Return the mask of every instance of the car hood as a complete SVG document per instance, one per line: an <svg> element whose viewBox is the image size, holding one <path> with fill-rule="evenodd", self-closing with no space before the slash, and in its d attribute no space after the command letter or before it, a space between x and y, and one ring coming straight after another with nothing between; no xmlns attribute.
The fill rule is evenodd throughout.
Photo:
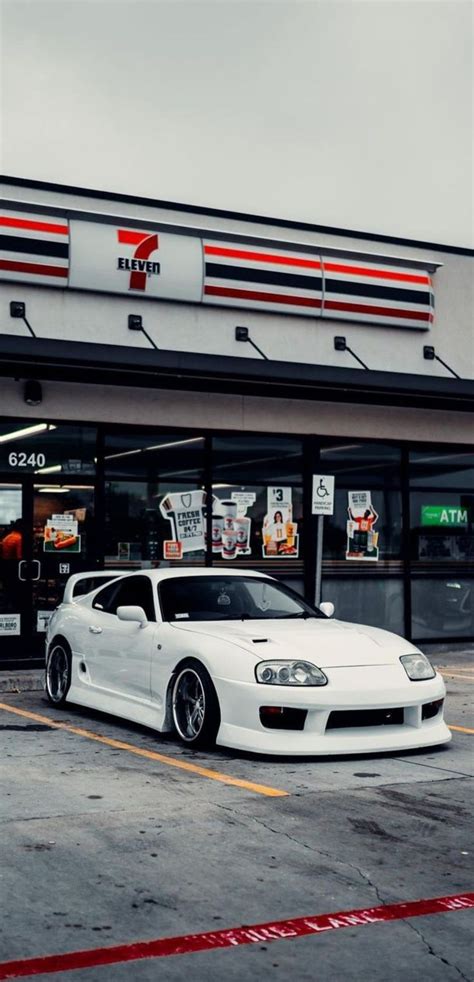
<svg viewBox="0 0 474 982"><path fill-rule="evenodd" d="M257 661L276 659L295 658L312 661L322 668L362 665L373 665L388 664L398 661L400 655L418 651L415 647L401 637L381 629L334 620L311 618L307 620L258 620L218 622L171 623L173 628L191 635L205 637L237 645L252 653Z"/></svg>

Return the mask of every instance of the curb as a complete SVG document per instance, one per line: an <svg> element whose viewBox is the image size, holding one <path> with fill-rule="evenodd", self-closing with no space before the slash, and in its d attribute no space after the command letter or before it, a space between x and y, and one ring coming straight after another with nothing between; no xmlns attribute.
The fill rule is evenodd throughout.
<svg viewBox="0 0 474 982"><path fill-rule="evenodd" d="M30 673L22 675L18 674L6 674L4 678L0 672L0 692L9 692L16 693L32 691L43 691L44 687L43 676L43 672Z"/></svg>

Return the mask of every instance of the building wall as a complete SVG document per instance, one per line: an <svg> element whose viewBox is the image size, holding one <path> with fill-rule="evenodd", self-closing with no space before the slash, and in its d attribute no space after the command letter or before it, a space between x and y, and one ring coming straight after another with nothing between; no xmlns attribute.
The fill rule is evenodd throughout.
<svg viewBox="0 0 474 982"><path fill-rule="evenodd" d="M147 330L160 348L254 358L258 357L251 346L235 342L234 327L242 323L250 329L251 336L269 357L282 361L355 368L357 364L348 352L335 352L333 344L334 335L344 334L348 343L371 369L445 377L450 374L436 361L423 359L423 346L428 343L464 378L474 378L474 265L472 256L440 251L434 248L361 240L355 237L270 226L259 222L185 213L175 210L22 187L5 186L5 198L40 204L157 222L162 221L191 227L262 236L282 242L355 250L361 253L443 264L433 276L436 304L435 323L429 331L423 330L354 324L341 320L329 322L313 318L127 297L10 283L2 284L0 294L0 332L20 336L27 330L22 322L11 320L7 304L13 299L26 301L28 315L36 333L42 337L148 347L144 336L127 330L128 313L141 314Z"/></svg>
<svg viewBox="0 0 474 982"><path fill-rule="evenodd" d="M42 382L43 398L41 407L27 407L23 399L23 387L20 381L2 379L0 385L0 416L38 420L40 415L46 420L117 423L251 432L256 431L278 434L308 434L369 439L400 440L431 443L474 444L474 432L472 414L405 408L372 406L227 395L129 388L116 386L103 387L76 383Z"/></svg>

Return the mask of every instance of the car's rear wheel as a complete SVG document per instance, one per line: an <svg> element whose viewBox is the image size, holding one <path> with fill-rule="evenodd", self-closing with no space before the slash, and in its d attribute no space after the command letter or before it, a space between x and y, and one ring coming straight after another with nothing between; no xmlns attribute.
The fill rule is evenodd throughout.
<svg viewBox="0 0 474 982"><path fill-rule="evenodd" d="M65 641L59 639L52 642L49 648L46 662L45 677L45 689L47 697L50 703L55 706L60 707L64 705L71 683L71 673L72 661L70 649Z"/></svg>
<svg viewBox="0 0 474 982"><path fill-rule="evenodd" d="M207 670L198 662L193 660L182 664L178 670L172 686L172 716L175 729L179 737L186 745L198 748L212 747L215 743L220 723L220 712L216 691Z"/></svg>

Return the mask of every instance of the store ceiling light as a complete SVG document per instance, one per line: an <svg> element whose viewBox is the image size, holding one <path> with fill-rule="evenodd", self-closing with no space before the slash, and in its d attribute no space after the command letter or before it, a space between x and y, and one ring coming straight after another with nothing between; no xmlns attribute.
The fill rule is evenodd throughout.
<svg viewBox="0 0 474 982"><path fill-rule="evenodd" d="M107 460L115 459L125 457L132 455L138 454L142 452L142 448L136 449L105 456L104 459Z"/></svg>
<svg viewBox="0 0 474 982"><path fill-rule="evenodd" d="M197 438L192 438L174 441L156 445L149 446L128 451L121 452L110 455L105 455L104 459L107 460L116 459L149 451L153 451L163 449L199 442L204 442L204 437L195 437Z"/></svg>
<svg viewBox="0 0 474 982"><path fill-rule="evenodd" d="M34 472L36 474L46 474L50 473L59 472L63 469L61 464L56 464L58 465L53 465L39 469Z"/></svg>
<svg viewBox="0 0 474 982"><path fill-rule="evenodd" d="M183 439L147 447L143 449L148 451L164 449L178 446L200 442L204 442L204 437L197 437L195 438Z"/></svg>
<svg viewBox="0 0 474 982"><path fill-rule="evenodd" d="M40 493L52 493L56 494L69 492L71 490L69 487L65 487L61 486L51 485L47 487L39 487L35 485L35 489Z"/></svg>
<svg viewBox="0 0 474 982"><path fill-rule="evenodd" d="M13 440L19 439L48 430L52 430L57 429L55 425L43 423L39 423L17 430L11 432L0 436L0 443L4 443Z"/></svg>

